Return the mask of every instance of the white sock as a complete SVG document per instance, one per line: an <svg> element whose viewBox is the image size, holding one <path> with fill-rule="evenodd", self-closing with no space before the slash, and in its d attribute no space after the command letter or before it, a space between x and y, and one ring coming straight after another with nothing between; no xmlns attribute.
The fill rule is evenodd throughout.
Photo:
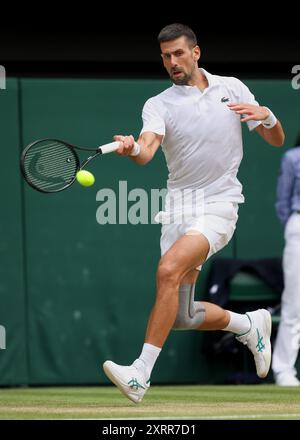
<svg viewBox="0 0 300 440"><path fill-rule="evenodd" d="M234 312L228 311L230 315L230 320L228 325L224 328L221 330L232 332L236 334L241 335L246 333L250 330L251 326L251 323L249 317L245 314L239 314Z"/></svg>
<svg viewBox="0 0 300 440"><path fill-rule="evenodd" d="M149 379L151 375L152 370L161 350L161 348L160 348L148 343L144 343L142 351L139 357L139 358L134 361L133 365L138 368L145 368L146 370L147 379Z"/></svg>

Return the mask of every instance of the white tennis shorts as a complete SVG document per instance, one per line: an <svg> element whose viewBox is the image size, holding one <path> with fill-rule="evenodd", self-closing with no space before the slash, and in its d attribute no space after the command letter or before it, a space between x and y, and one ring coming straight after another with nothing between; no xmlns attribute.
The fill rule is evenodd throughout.
<svg viewBox="0 0 300 440"><path fill-rule="evenodd" d="M238 217L238 203L234 202L221 202L206 202L203 207L202 214L197 217L190 217L184 220L180 223L176 223L172 222L168 224L162 224L160 244L161 250L161 255L164 255L168 250L178 239L189 231L198 231L206 237L209 243L210 247L207 259L227 245L234 233ZM200 271L202 266L196 267Z"/></svg>

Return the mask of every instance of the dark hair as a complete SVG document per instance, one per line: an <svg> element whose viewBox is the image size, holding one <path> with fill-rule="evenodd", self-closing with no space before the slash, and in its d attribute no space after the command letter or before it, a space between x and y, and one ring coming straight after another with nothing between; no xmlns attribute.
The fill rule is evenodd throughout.
<svg viewBox="0 0 300 440"><path fill-rule="evenodd" d="M295 147L299 147L300 145L300 132L299 132L296 140Z"/></svg>
<svg viewBox="0 0 300 440"><path fill-rule="evenodd" d="M193 47L197 45L197 38L195 34L191 28L186 25L178 23L174 23L164 27L160 32L158 36L158 43L170 41L174 40L181 37L181 36L185 36L188 41L190 42Z"/></svg>

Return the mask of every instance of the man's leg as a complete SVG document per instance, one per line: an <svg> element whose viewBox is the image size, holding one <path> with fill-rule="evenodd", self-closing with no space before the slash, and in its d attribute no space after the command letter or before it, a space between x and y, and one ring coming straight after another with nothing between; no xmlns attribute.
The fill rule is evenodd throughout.
<svg viewBox="0 0 300 440"><path fill-rule="evenodd" d="M176 318L178 307L178 292L179 286L187 280L191 280L196 277L195 268L205 262L209 249L209 243L202 233L195 236L189 236L185 235L175 242L166 254L161 258L157 272L157 288L156 301L151 313L146 332L145 342L161 348L174 324Z"/></svg>
<svg viewBox="0 0 300 440"><path fill-rule="evenodd" d="M181 280L195 268L203 264L206 259L209 249L209 243L207 239L202 233L196 236L191 236L185 235L178 239L167 252L163 255L158 266L157 273L157 289L156 300L149 319L146 332L145 343L140 357L130 366L122 366L110 361L106 361L103 365L104 370L109 379L119 388L119 390L131 400L136 403L140 402L149 387L149 380L152 369L162 347L173 326L178 310L178 292Z"/></svg>
<svg viewBox="0 0 300 440"><path fill-rule="evenodd" d="M182 281L179 291L179 303L178 312L173 329L178 330L188 330L192 329L201 330L219 330L231 332L235 334L237 340L248 346L254 357L256 367L257 375L262 378L266 376L270 368L271 356L271 346L270 342L271 326L271 315L267 310L261 309L243 314L236 313L222 308L215 304L207 302L194 300L194 292L197 276L192 270Z"/></svg>
<svg viewBox="0 0 300 440"><path fill-rule="evenodd" d="M271 357L271 346L270 342L271 328L271 318L270 314L267 310L261 309L243 314L236 313L222 308L215 304L202 301L194 301L194 289L198 274L198 270L192 269L181 278L179 289L179 303L177 307L177 314L173 329L180 330L219 330L228 331L236 334L237 340L248 346L254 357L256 367L257 375L262 378L266 377L270 367ZM146 343L141 354L139 359L143 361L148 369L148 375L150 376L152 369L160 351L160 346L149 337L151 326L154 320L153 313L150 318L146 336ZM135 365L142 366L138 359ZM159 326L156 322L157 331L159 335ZM186 299L183 295L187 295Z"/></svg>
<svg viewBox="0 0 300 440"><path fill-rule="evenodd" d="M139 358L129 367L123 367L108 361L104 365L105 372L124 394L136 403L140 402L148 387L146 381L150 376L153 367L163 345L176 320L179 304L186 306L187 302L179 303L178 292L181 287L195 284L198 274L195 268L203 264L206 259L209 249L209 244L205 236L198 233L196 237L186 235L177 240L161 259L157 271L157 292L156 301L149 318L143 350ZM197 319L187 323L187 329L206 330L223 330L232 332L238 335L237 339L248 346L255 358L257 373L260 377L265 377L269 369L271 358L271 348L270 343L271 321L270 314L265 310L260 310L243 315L225 310L214 304L203 302L194 302L193 306L195 310L199 306L205 310L204 319L197 326ZM136 386L136 390L128 392L128 384L131 380ZM130 375L137 376L143 385L140 387L136 377L128 380ZM187 313L187 321L191 315ZM188 304L189 311L192 304ZM193 297L189 300L194 301Z"/></svg>

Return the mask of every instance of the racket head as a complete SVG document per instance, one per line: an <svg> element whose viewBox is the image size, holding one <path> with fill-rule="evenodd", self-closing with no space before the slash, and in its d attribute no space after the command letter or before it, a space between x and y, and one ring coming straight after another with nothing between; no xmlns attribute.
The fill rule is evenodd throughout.
<svg viewBox="0 0 300 440"><path fill-rule="evenodd" d="M35 141L28 145L23 151L21 155L20 162L21 171L24 178L31 187L38 191L45 193L54 193L59 192L67 188L75 182L77 172L80 168L80 162L77 154L73 146L64 141L56 139L46 138Z"/></svg>

